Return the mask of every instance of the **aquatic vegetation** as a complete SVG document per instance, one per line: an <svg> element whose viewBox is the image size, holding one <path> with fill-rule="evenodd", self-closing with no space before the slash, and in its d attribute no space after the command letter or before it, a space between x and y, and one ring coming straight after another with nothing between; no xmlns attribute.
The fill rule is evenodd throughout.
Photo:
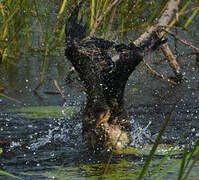
<svg viewBox="0 0 199 180"><path fill-rule="evenodd" d="M56 3L48 0L43 2L32 0L19 1L17 0L0 1L0 31L1 29L0 38L0 47L1 63L8 63L13 65L17 65L17 60L21 53L27 53L28 50L37 51L46 56L50 54L63 54L65 21L69 16L72 10L77 3L76 0L72 2L65 0ZM164 10L166 8L167 2L163 0L159 2L142 0L143 1L114 1L114 3L109 0L100 0L96 2L94 1L87 2L83 9L82 13L85 17L84 21L90 19L88 23L91 32L94 28L96 33L100 36L113 38L120 34L123 36L135 30L141 33L149 28L156 20ZM181 7L180 16L186 16L188 11L193 13L188 17L187 21L181 20L181 25L187 28L196 16L198 13L198 7L196 3L190 0L188 1L182 0L180 6ZM52 22L51 17L54 16L55 20ZM132 38L136 38L134 34ZM53 11L52 7L55 8ZM196 5L193 10L194 5Z"/></svg>
<svg viewBox="0 0 199 180"><path fill-rule="evenodd" d="M76 114L79 110L79 108L70 106L66 107L58 106L38 106L34 107L25 107L12 110L12 112L14 112L18 114L20 116L32 119L37 118L70 118Z"/></svg>
<svg viewBox="0 0 199 180"><path fill-rule="evenodd" d="M16 65L18 60L18 56L20 52L20 51L24 45L26 46L25 42L27 43L29 42L28 37L29 37L31 22L30 24L31 18L31 10L30 12L32 1L27 1L17 0L11 1L13 0L9 0L7 1L1 1L0 4L0 48L1 62L4 64Z"/></svg>
<svg viewBox="0 0 199 180"><path fill-rule="evenodd" d="M21 180L23 179L19 177L11 174L7 172L3 171L0 170L0 176L5 176L10 177L14 179L18 179Z"/></svg>
<svg viewBox="0 0 199 180"><path fill-rule="evenodd" d="M195 144L190 153L185 145L185 147L184 147L182 159L176 159L174 163L168 167L163 169L162 171L160 167L166 163L169 162L168 157L172 155L173 152L175 155L175 150L173 150L177 147L171 149L171 151L168 151L168 154L165 154L164 157L159 163L156 168L158 169L159 168L160 170L156 172L159 174L155 179L157 180L160 179L165 176L171 171L177 167L179 168L179 170L175 170L175 172L178 172L178 178L179 180L183 179L184 180L188 178L188 177L191 173L191 171L196 164L196 162L199 158L199 154L198 156L199 150L199 139L198 139ZM162 126L162 127L150 152L140 174L138 179L141 180L143 179L147 171L149 171L149 164L152 163L152 158L154 157L155 153L156 152L159 145L159 142L166 128L167 128L168 123L169 119L170 121L171 115L174 109L172 109L172 110L167 117L167 118ZM180 147L180 153L182 153L182 149ZM189 162L192 161L192 163Z"/></svg>
<svg viewBox="0 0 199 180"><path fill-rule="evenodd" d="M0 93L4 92L5 88L0 84Z"/></svg>
<svg viewBox="0 0 199 180"><path fill-rule="evenodd" d="M125 154L119 158L114 155L114 162L110 163L107 170L107 164L105 163L84 164L82 163L77 166L79 167L65 167L61 166L51 167L46 167L46 170L43 172L29 172L23 173L23 175L32 176L39 176L48 178L65 179L92 179L97 179L101 178L106 179L137 179L142 170L143 160L142 162L138 161L135 157L142 156L140 151L139 156L132 154L128 154L128 160L125 159ZM169 145L167 150L167 145L163 145L164 147L163 151L168 152L164 154L166 157L155 155L154 159L151 163L150 167L148 169L145 177L140 179L153 179L157 180L165 178L171 173L175 173L171 178L178 176L179 169L183 160L176 158L172 158L172 154ZM198 177L197 173L192 173L188 175L192 178L196 178ZM173 150L173 156L175 153ZM176 153L180 153L177 150ZM183 153L181 150L181 152L179 155ZM195 151L196 154L199 151ZM194 171L197 172L197 170Z"/></svg>
<svg viewBox="0 0 199 180"><path fill-rule="evenodd" d="M19 103L21 102L17 100L4 94L5 93L0 93L0 97L1 96L5 98L15 102Z"/></svg>
<svg viewBox="0 0 199 180"><path fill-rule="evenodd" d="M183 151L180 146L167 144L158 144L158 146L154 154L154 155L158 155L163 156L168 154L171 155L175 155L182 154L183 152ZM126 154L143 155L149 155L149 153L151 150L153 146L153 144L151 145L152 144L148 144L140 146L139 146L135 148L134 147L130 147L125 149L113 151L119 154Z"/></svg>

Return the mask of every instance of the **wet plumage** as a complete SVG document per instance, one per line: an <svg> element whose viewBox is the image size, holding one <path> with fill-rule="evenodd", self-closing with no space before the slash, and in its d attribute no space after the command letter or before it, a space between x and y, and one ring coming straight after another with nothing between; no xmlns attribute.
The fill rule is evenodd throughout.
<svg viewBox="0 0 199 180"><path fill-rule="evenodd" d="M143 59L143 47L136 47L133 43L127 44L120 44L118 45L113 42L99 38L86 36L86 25L82 25L82 20L78 21L78 12L84 1L82 1L75 9L72 13L66 24L66 47L65 54L67 58L72 64L78 73L80 78L83 83L86 90L87 98L86 104L82 113L81 119L83 123L83 135L88 144L91 149L104 149L108 148L110 149L125 148L130 141L129 138L129 133L131 129L130 122L124 107L124 90L129 77L136 67ZM115 62L113 62L108 52L111 48L115 48L119 55L119 59Z"/></svg>

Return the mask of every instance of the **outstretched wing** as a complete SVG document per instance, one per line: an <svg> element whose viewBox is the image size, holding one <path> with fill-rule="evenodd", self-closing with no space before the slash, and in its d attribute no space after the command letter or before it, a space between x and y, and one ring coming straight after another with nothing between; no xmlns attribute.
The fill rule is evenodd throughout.
<svg viewBox="0 0 199 180"><path fill-rule="evenodd" d="M75 8L71 14L71 15L67 21L66 24L65 28L66 40L76 39L80 40L86 37L86 25L83 26L81 23L81 22L78 21L78 17L79 11L85 1L86 0L82 0Z"/></svg>

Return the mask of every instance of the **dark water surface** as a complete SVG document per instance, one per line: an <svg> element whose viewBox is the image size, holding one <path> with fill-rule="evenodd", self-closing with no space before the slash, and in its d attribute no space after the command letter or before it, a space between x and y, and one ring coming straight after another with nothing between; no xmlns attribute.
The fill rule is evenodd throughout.
<svg viewBox="0 0 199 180"><path fill-rule="evenodd" d="M57 58L52 58L48 73L49 80L38 90L38 95L33 92L39 80L38 73L40 71L39 64L30 64L34 61L25 62L20 65L20 69L15 69L15 76L7 76L4 73L1 78L7 88L5 92L8 96L20 101L19 103L0 96L0 140L5 143L0 144L4 151L0 160L1 169L26 179L51 179L57 171L59 172L58 179L68 179L66 177L74 179L99 176L101 171L99 171L100 167L96 167L93 169L86 170L81 165L99 164L107 161L108 155L103 151L101 156L89 153L81 135L81 122L77 117L67 118L38 118L34 119L22 117L17 113L10 112L13 109L22 107L39 106L72 106L79 111L85 99L85 95L80 91L81 87L74 83L69 85L63 80L66 76L68 66L63 59ZM199 136L199 76L199 69L194 57L190 57L189 60L183 58L180 62L186 78L179 85L175 86L171 85L167 82L159 79L151 74L143 65L140 65L130 78L126 91L126 104L134 131L132 134L133 141L132 145L139 143L143 144L148 143L153 143L158 134L159 130L167 115L171 110L175 103L176 107L162 140L162 143L169 144L174 144L180 140L180 144L184 144L193 145ZM116 155L113 159L113 163L118 163L122 160L139 164L144 157L132 155L127 157ZM58 95L49 95L44 92L49 91L56 92L56 89L52 80L57 80L67 96L67 100L65 104L62 97ZM161 60L155 59L154 62L159 60L160 64L156 66L160 72L167 64ZM129 171L129 168L124 165L122 171ZM57 170L56 167L67 168L63 170ZM1 176L0 179L12 179ZM126 175L120 176L124 178Z"/></svg>

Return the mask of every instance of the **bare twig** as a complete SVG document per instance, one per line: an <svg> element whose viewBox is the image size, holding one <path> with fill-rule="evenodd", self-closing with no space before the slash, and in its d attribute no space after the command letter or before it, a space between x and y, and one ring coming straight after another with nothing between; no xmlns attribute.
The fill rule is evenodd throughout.
<svg viewBox="0 0 199 180"><path fill-rule="evenodd" d="M156 71L146 62L145 63L145 64L150 71L160 78L167 81L172 84L175 85L177 84L175 81L171 80L168 78L160 74Z"/></svg>
<svg viewBox="0 0 199 180"><path fill-rule="evenodd" d="M188 46L198 52L199 52L199 48L195 47L192 43L188 41L183 39L177 35L170 31L165 29L162 30L166 32L169 34L174 37L174 38L178 40L184 44Z"/></svg>
<svg viewBox="0 0 199 180"><path fill-rule="evenodd" d="M179 0L170 0L168 3L166 10L164 12L160 18L159 17L158 23L150 28L149 29L149 30L144 33L136 40L134 42L135 45L138 46L148 39L152 36L152 34L156 32L158 37L162 39L163 33L164 32L160 33L160 31L158 34L158 30L162 27L168 26L174 15L178 16L177 15L179 2ZM162 50L165 56L166 56L170 63L170 65L173 70L173 71L179 80L182 78L182 74L180 71L180 67L174 56L167 43L166 42L163 46L162 44ZM119 58L118 56L114 56L111 60L115 61ZM173 25L176 23L172 24ZM169 27L171 27L170 25ZM177 17L176 18L177 20Z"/></svg>
<svg viewBox="0 0 199 180"><path fill-rule="evenodd" d="M168 5L166 9L162 15L159 19L157 24L153 26L147 31L143 34L135 41L134 42L135 45L138 46L144 41L150 38L152 34L158 30L160 28L158 27L166 26L168 25L172 18L174 14L178 12L178 10L179 0L170 0L168 3Z"/></svg>
<svg viewBox="0 0 199 180"><path fill-rule="evenodd" d="M179 0L170 0L168 3L168 5L166 9L162 15L159 19L157 24L153 26L152 25L150 29L149 27L149 30L144 33L136 40L134 42L135 45L138 46L148 39L150 38L153 33L158 31L160 27L165 27L169 25L169 23L171 20L174 14L175 13L177 12L179 3ZM115 61L119 58L118 56L115 56L111 58L113 59L111 60ZM176 60L174 64L177 64L177 62ZM161 36L160 38L163 36L161 35L159 36Z"/></svg>
<svg viewBox="0 0 199 180"><path fill-rule="evenodd" d="M180 72L180 67L177 61L170 48L168 44L169 43L166 43L162 45L161 48L163 53L168 60L171 68L172 68L174 73L178 79L180 81L182 78L183 77L181 71ZM157 32L157 36L160 38L162 37L163 33L159 32Z"/></svg>
<svg viewBox="0 0 199 180"><path fill-rule="evenodd" d="M54 79L54 84L63 98L66 102L66 97L59 86L57 81L55 80Z"/></svg>
<svg viewBox="0 0 199 180"><path fill-rule="evenodd" d="M172 68L174 73L179 80L183 79L182 78L182 73L180 71L180 67L177 61L172 52L167 43L166 43L164 44L163 44L161 48L166 58L169 60L171 68Z"/></svg>
<svg viewBox="0 0 199 180"><path fill-rule="evenodd" d="M178 19L178 10L179 0L170 0L166 9L162 15L159 19L157 24L153 26L147 31L138 38L134 43L138 46L144 41L150 38L153 33L156 32L158 37L162 39L163 33L158 32L161 26L162 27L167 26L171 20L174 14L175 16L176 14L176 19ZM165 43L161 48L165 56L166 56L170 63L171 69L172 67L173 71L179 80L182 79L182 74L180 71L180 67L174 56L167 43Z"/></svg>

